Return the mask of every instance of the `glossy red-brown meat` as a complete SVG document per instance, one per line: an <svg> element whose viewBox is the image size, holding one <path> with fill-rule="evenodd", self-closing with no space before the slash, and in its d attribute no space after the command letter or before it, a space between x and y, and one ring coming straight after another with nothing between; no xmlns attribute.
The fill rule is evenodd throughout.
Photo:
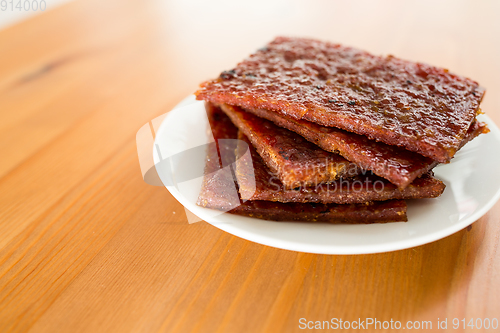
<svg viewBox="0 0 500 333"><path fill-rule="evenodd" d="M332 152L337 152L348 160L358 165L363 169L370 170L377 175L386 179L402 188L408 186L413 180L431 170L438 162L400 147L388 145L384 143L371 140L364 136L356 134L332 127L327 127L303 120L297 120L289 117L285 117L275 112L259 109L247 109L245 110L258 116L272 121L279 126L292 130L325 150Z"/></svg>
<svg viewBox="0 0 500 333"><path fill-rule="evenodd" d="M299 203L284 203L265 201L248 201L228 212L229 213L267 220L280 221L315 222L326 222L335 224L339 223L346 224L365 224L395 222L407 222L407 217L406 213L407 207L404 200L388 200L390 201L343 205L329 204Z"/></svg>
<svg viewBox="0 0 500 333"><path fill-rule="evenodd" d="M462 142L460 146L461 149L466 143L467 143L471 141L475 138L481 134L486 134L490 132L489 127L488 129L487 124L479 121L474 121L473 123L468 130L465 138Z"/></svg>
<svg viewBox="0 0 500 333"><path fill-rule="evenodd" d="M237 154L236 169L236 177L238 182L240 195L243 199L288 202L314 202L343 204L360 203L371 201L380 201L394 199L407 199L432 198L440 196L445 188L444 183L428 174L416 179L412 184L402 189L384 179L374 175L358 176L353 178L336 180L330 183L311 187L301 187L297 189L288 189L280 182L279 178L268 169L262 159L252 146L240 130ZM249 148L251 156L243 156Z"/></svg>
<svg viewBox="0 0 500 333"><path fill-rule="evenodd" d="M484 91L475 81L449 73L446 69L403 60L390 56L385 57L375 56L357 49L310 39L279 37L230 70L223 72L217 79L204 83L200 90L196 92L197 98L219 104L229 104L251 109L266 109L289 117L311 121L325 126L336 127L393 145L401 146L441 162L448 162L458 149L475 117Z"/></svg>
<svg viewBox="0 0 500 333"><path fill-rule="evenodd" d="M273 122L277 125L295 132L327 151L337 152L348 160L358 165L363 169L370 170L377 175L388 180L402 189L406 187L418 177L426 173L436 166L438 162L400 147L394 146L368 139L367 137L331 127L327 127L303 120L297 120L289 117L285 117L275 112L259 109L246 109L244 110ZM484 123L474 122L469 129L461 146L474 138L478 135L489 131Z"/></svg>
<svg viewBox="0 0 500 333"><path fill-rule="evenodd" d="M318 222L339 223L379 223L403 221L407 221L406 210L406 203L402 200L394 200L383 202L373 202L361 204L344 205L330 204L298 203L284 203L264 201L251 201L241 202L236 190L236 185L229 166L221 169L220 158L218 152L225 147L217 147L216 144L208 145L204 178L197 204L203 207L225 211L229 213L267 220L284 221ZM207 105L207 113L213 136L217 143L219 139L236 139L237 129L220 109ZM232 158L227 158L223 163L230 163Z"/></svg>
<svg viewBox="0 0 500 333"><path fill-rule="evenodd" d="M294 132L278 126L271 122L244 111L240 108L222 104L221 108L237 127L245 134L269 168L278 176L283 185L290 189L302 186L313 186L321 183L330 182L341 177L346 178L356 176L362 170L355 164L350 162L341 156L324 150Z"/></svg>

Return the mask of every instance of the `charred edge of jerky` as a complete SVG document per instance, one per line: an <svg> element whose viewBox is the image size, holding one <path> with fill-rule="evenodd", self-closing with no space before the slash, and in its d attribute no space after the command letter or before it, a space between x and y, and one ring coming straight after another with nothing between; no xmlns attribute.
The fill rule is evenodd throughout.
<svg viewBox="0 0 500 333"><path fill-rule="evenodd" d="M235 70L234 69L230 69L232 70L224 71L220 74L220 78L226 80L232 79L236 74Z"/></svg>

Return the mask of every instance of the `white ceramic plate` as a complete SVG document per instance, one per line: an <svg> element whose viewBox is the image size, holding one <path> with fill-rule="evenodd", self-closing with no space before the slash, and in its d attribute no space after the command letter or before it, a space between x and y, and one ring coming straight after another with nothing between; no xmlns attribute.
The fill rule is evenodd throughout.
<svg viewBox="0 0 500 333"><path fill-rule="evenodd" d="M191 149L196 153L173 159L167 164L160 162L168 157L195 147L203 147L208 141L206 133L207 119L203 103L196 101L192 95L167 114L156 135L154 154L154 159L159 176L171 194L193 214L220 229L237 236L254 242L278 248L303 252L327 254L362 254L384 252L414 247L437 240L452 234L471 224L487 212L496 202L500 196L500 174L497 169L500 164L500 132L496 125L486 116L482 115L479 119L487 123L491 131L489 134L480 136L460 150L450 164L438 166L434 169L436 177L445 182L447 187L442 196L435 199L413 200L408 201L408 222L364 225L337 225L321 223L275 222L239 216L200 207L195 204L200 189L204 165L205 149ZM193 179L186 178L186 173L200 176Z"/></svg>

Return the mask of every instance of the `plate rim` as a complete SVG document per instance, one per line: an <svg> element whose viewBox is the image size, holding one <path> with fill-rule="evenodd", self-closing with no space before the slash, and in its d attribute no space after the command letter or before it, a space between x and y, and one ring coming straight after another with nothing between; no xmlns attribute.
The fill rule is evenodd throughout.
<svg viewBox="0 0 500 333"><path fill-rule="evenodd" d="M353 246L332 244L327 246L320 244L313 245L309 244L303 244L275 238L241 229L230 223L224 223L201 217L195 212L201 210L214 210L197 206L188 201L174 186L165 186L171 195L187 209L202 220L217 228L240 238L260 244L280 249L306 253L333 255L351 255L370 254L390 252L407 249L427 244L449 236L465 228L481 218L497 203L500 198L500 186L485 205L461 221L454 223L443 229L429 234L408 239L392 241L388 243L371 244L363 246L358 244ZM190 95L179 103L170 111L166 115L156 133L155 144L160 132L168 120L170 113L176 109L198 102L202 102L194 99L194 95ZM487 123L490 130L490 135L495 135L500 142L500 130L493 121L484 113L481 120ZM275 223L299 223L301 222L272 221L268 221ZM153 154L155 165L158 161L155 154ZM239 216L239 218L250 219L254 219L249 217ZM222 215L233 216L232 214L226 213ZM394 223L410 223L408 222L391 222Z"/></svg>

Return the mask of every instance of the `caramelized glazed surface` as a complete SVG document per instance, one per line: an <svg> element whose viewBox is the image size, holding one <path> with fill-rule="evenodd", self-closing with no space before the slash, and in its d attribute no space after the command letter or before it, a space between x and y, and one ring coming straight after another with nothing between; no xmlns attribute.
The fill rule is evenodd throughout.
<svg viewBox="0 0 500 333"><path fill-rule="evenodd" d="M240 130L237 154L236 173L240 194L243 199L285 202L314 202L343 204L360 203L371 201L380 201L394 199L407 199L432 198L440 196L445 188L444 183L428 174L416 179L412 184L402 189L384 179L374 175L360 176L348 179L342 179L326 184L310 187L301 187L297 189L288 189L280 182L279 178L268 169L262 159L251 144L245 144L248 140ZM248 148L251 153L251 159L237 158L244 154Z"/></svg>
<svg viewBox="0 0 500 333"><path fill-rule="evenodd" d="M251 109L265 109L293 118L306 120L330 127L336 127L393 145L401 146L440 162L446 162L451 159L459 147L475 117L484 91L475 81L449 73L446 69L399 59L392 56L380 57L354 48L310 39L279 37L232 69L221 73L217 79L204 83L200 90L196 92L197 98L220 104L229 104Z"/></svg>
<svg viewBox="0 0 500 333"><path fill-rule="evenodd" d="M310 186L335 180L341 177L347 178L355 176L361 171L359 167L339 155L324 150L294 132L278 126L267 120L255 116L239 108L228 105L222 105L221 109L229 116L232 121L246 136L262 158L268 168L273 171L287 188L293 188L301 186Z"/></svg>

